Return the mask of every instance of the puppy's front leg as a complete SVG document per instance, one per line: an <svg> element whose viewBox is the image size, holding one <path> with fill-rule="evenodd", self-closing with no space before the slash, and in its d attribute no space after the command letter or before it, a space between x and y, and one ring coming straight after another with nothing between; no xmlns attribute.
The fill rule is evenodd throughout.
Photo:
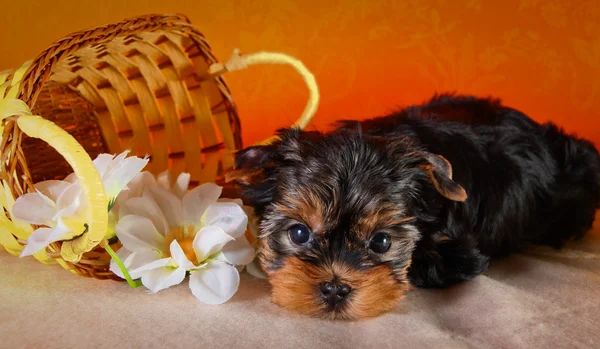
<svg viewBox="0 0 600 349"><path fill-rule="evenodd" d="M488 257L481 254L477 246L475 239L468 235L455 238L446 238L446 235L438 234L434 236L424 236L419 242L413 254L411 266L409 270L409 276L413 284L420 287L444 287L459 282L468 280L482 273L487 269L489 261Z"/></svg>

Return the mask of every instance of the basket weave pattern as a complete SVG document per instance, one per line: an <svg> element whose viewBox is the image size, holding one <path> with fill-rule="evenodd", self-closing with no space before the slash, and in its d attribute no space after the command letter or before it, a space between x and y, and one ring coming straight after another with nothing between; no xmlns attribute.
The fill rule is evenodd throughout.
<svg viewBox="0 0 600 349"><path fill-rule="evenodd" d="M208 67L216 61L204 36L192 26L186 17L179 15L150 15L72 34L54 43L31 62L21 79L16 70L8 75L7 84L21 81L16 97L24 101L37 114L52 121L67 131L80 142L92 158L102 152L117 153L129 148L137 156L151 156L147 169L155 174L168 168L174 176L184 171L191 174L192 184L212 181L223 185L223 172L233 167L233 152L242 146L239 120L233 100L223 78L209 74ZM6 181L15 197L32 190L34 182L63 177L72 171L59 153L35 139L29 139L17 128L15 119L9 119L5 122L0 149L0 177ZM108 270L109 257L101 247L87 253L76 263L59 261L76 274L87 276L120 279ZM60 241L47 247L48 256L60 259Z"/></svg>

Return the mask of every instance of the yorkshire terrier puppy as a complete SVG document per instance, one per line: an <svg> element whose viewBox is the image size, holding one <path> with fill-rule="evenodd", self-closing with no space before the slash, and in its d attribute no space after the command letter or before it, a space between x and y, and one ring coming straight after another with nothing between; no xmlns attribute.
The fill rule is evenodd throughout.
<svg viewBox="0 0 600 349"><path fill-rule="evenodd" d="M288 129L279 131L279 140L269 145L245 148L236 155L236 169L227 176L241 187L243 200L254 208L259 218L262 243L261 264L272 286L272 302L297 312L334 319L355 319L375 316L395 307L405 291L412 285L420 287L443 287L472 278L487 270L489 258L504 256L533 244L549 245L558 248L566 241L582 237L592 225L596 209L600 207L600 154L590 142L568 135L551 123L539 124L518 111L502 105L498 100L463 96L441 95L422 105L409 107L391 115L360 122L343 120L334 131L326 133Z"/></svg>

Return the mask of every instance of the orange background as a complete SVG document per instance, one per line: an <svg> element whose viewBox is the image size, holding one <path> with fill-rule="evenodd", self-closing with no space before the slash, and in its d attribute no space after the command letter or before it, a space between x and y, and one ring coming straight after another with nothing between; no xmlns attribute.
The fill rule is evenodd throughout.
<svg viewBox="0 0 600 349"><path fill-rule="evenodd" d="M436 92L454 91L479 95L494 95L540 121L552 120L600 145L600 4L597 0L577 1L503 0L494 2L481 0L374 1L306 0L302 1L248 0L205 0L185 1L163 0L125 1L39 0L35 1L13 1L2 5L0 70L19 66L23 61L33 58L51 42L71 32L147 13L184 13L206 35L216 56L223 62L236 47L247 53L264 50L285 52L301 59L316 76L322 95L320 108L311 128L323 129L337 118L363 118L385 113L403 105L422 102ZM277 128L288 125L300 115L308 95L302 81L290 67L260 66L241 72L230 73L226 77L238 105L246 144L265 138Z"/></svg>

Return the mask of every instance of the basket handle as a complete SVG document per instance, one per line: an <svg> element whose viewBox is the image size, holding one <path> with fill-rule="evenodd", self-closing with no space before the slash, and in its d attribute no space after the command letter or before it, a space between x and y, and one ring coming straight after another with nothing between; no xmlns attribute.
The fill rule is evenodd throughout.
<svg viewBox="0 0 600 349"><path fill-rule="evenodd" d="M307 126L314 116L318 108L320 97L319 89L314 76L305 66L301 61L293 57L283 53L273 52L261 52L245 55L240 55L240 49L235 49L231 58L223 63L218 62L211 65L208 70L209 74L213 75L220 75L227 72L244 69L250 65L261 64L287 64L293 67L302 77L309 91L309 99L301 116L291 127L298 127L303 129ZM255 145L261 145L268 144L279 137L273 136Z"/></svg>
<svg viewBox="0 0 600 349"><path fill-rule="evenodd" d="M30 109L24 101L14 98L1 98L0 103L0 123L6 118L15 118L18 126L24 133L33 138L38 138L47 143L63 156L73 169L81 185L88 207L86 211L86 219L88 226L88 230L75 239L63 242L61 246L61 257L68 262L77 263L80 259L82 254L91 250L103 240L108 226L108 202L100 176L87 152L71 135L54 123L37 115L33 115Z"/></svg>

